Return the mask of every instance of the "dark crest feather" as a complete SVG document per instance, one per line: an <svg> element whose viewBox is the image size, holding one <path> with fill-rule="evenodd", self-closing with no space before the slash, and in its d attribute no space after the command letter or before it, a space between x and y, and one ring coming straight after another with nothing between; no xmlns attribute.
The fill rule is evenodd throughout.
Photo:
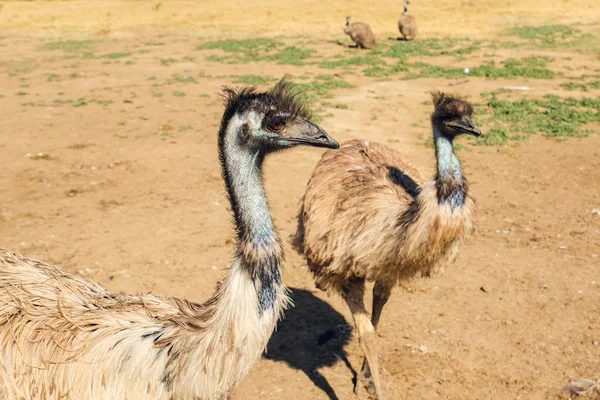
<svg viewBox="0 0 600 400"><path fill-rule="evenodd" d="M457 96L453 95L446 95L444 92L436 91L432 93L432 99L435 109L432 117L442 118L446 116L456 115L461 116L471 116L473 111L471 104Z"/></svg>
<svg viewBox="0 0 600 400"><path fill-rule="evenodd" d="M305 101L301 99L299 94L292 84L284 76L271 90L268 94L272 96L275 101L277 108L281 111L289 113L292 117L300 117L306 119L311 119L311 113Z"/></svg>

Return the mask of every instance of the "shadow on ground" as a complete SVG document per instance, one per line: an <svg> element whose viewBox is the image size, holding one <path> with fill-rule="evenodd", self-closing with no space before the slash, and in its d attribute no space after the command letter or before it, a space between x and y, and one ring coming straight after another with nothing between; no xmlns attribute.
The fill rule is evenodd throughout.
<svg viewBox="0 0 600 400"><path fill-rule="evenodd" d="M278 324L277 330L272 336L267 346L267 351L264 356L267 359L275 361L283 361L293 368L301 370L310 378L313 383L327 394L330 399L339 399L325 377L317 370L323 367L330 366L341 360L345 363L352 373L354 382L357 374L348 361L343 347L350 339L351 328L346 321L344 317L327 303L306 290L291 288L291 296L294 306L286 311L284 319Z"/></svg>

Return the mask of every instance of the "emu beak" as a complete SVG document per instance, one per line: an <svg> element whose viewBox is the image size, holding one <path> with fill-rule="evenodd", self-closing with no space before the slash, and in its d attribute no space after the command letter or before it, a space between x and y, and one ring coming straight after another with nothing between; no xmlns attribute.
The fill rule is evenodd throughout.
<svg viewBox="0 0 600 400"><path fill-rule="evenodd" d="M282 133L281 138L285 140L296 144L335 149L339 148L338 142L327 134L322 128L310 121L299 117L295 122L288 126L286 130Z"/></svg>
<svg viewBox="0 0 600 400"><path fill-rule="evenodd" d="M472 135L476 137L480 137L482 133L478 127L473 123L469 117L464 116L459 119L454 120L446 123L446 127L452 128L459 132Z"/></svg>

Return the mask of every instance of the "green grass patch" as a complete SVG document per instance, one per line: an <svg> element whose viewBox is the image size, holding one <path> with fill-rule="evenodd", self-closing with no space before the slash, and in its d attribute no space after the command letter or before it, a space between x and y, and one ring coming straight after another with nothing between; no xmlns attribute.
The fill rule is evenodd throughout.
<svg viewBox="0 0 600 400"><path fill-rule="evenodd" d="M264 56L259 58L260 61L276 61L280 64L300 65L304 65L304 60L311 57L310 56L316 51L312 49L305 49L292 46L291 47L287 47L278 52L274 54Z"/></svg>
<svg viewBox="0 0 600 400"><path fill-rule="evenodd" d="M505 144L509 139L509 135L507 131L504 127L500 126L494 126L483 134L481 138L477 139L474 143L476 145L487 145L485 146L501 145Z"/></svg>
<svg viewBox="0 0 600 400"><path fill-rule="evenodd" d="M55 99L54 102L56 104L70 104L74 107L80 107L85 106L89 104L97 104L101 105L106 106L114 102L111 100L88 99L83 98L74 99Z"/></svg>
<svg viewBox="0 0 600 400"><path fill-rule="evenodd" d="M265 61L274 61L280 64L303 65L306 59L311 57L315 50L306 48L302 48L295 46L290 46L280 49L283 44L275 40L263 38L256 39L234 40L222 40L204 43L195 49L202 50L220 49L228 54L222 55L211 55L205 58L209 61L232 64Z"/></svg>
<svg viewBox="0 0 600 400"><path fill-rule="evenodd" d="M167 66L172 64L176 62L177 62L177 60L173 58L161 58L160 62L161 64L162 65Z"/></svg>
<svg viewBox="0 0 600 400"><path fill-rule="evenodd" d="M579 90L586 92L591 88L592 89L600 89L600 80L597 80L586 83L581 83L569 81L570 82L564 82L560 84L560 87L570 91Z"/></svg>
<svg viewBox="0 0 600 400"><path fill-rule="evenodd" d="M233 40L229 39L225 40L210 41L202 44L196 47L196 50L201 50L220 49L227 52L233 52L256 53L265 51L276 47L280 45L280 43L274 40L266 38L255 38L253 39Z"/></svg>
<svg viewBox="0 0 600 400"><path fill-rule="evenodd" d="M344 88L350 88L355 87L342 79L337 79L331 75L317 75L314 80L305 82L292 82L293 88L297 91L300 96L301 100L310 103L314 103L321 98L329 98L333 97L330 91L335 89Z"/></svg>
<svg viewBox="0 0 600 400"><path fill-rule="evenodd" d="M372 51L364 55L351 57L347 58L342 58L324 61L319 63L319 67L329 69L340 67L348 67L358 65L368 65L373 66L382 65L386 62L380 57L379 53Z"/></svg>
<svg viewBox="0 0 600 400"><path fill-rule="evenodd" d="M186 96L185 92L179 91L173 91L172 94L173 96L178 97L184 97Z"/></svg>
<svg viewBox="0 0 600 400"><path fill-rule="evenodd" d="M109 53L102 56L102 58L113 59L118 59L126 57L131 56L131 53L129 52L116 52L112 53Z"/></svg>
<svg viewBox="0 0 600 400"><path fill-rule="evenodd" d="M588 33L584 33L579 29L571 26L563 25L545 25L541 26L525 26L509 28L504 33L510 36L516 36L528 41L530 46L543 49L548 48L567 48L572 51L583 52L588 52L599 47L597 38L593 35Z"/></svg>
<svg viewBox="0 0 600 400"><path fill-rule="evenodd" d="M493 61L471 68L467 74L463 68L457 67L448 67L418 62L406 64L410 67L410 73L403 78L406 79L412 79L424 77L431 78L438 78L455 79L468 76L491 78L515 78L520 77L542 79L551 79L555 76L554 72L546 68L547 63L553 60L551 57L540 57L534 56L521 59L509 59L500 63Z"/></svg>
<svg viewBox="0 0 600 400"><path fill-rule="evenodd" d="M429 56L452 55L464 55L472 53L480 48L480 41L473 42L467 38L451 38L431 38L408 41L399 41L391 45L382 55L388 57L404 59L408 56Z"/></svg>
<svg viewBox="0 0 600 400"><path fill-rule="evenodd" d="M466 75L463 68L447 67L432 65L420 62L416 62L418 63L411 64L411 67L418 68L420 72L416 73L411 73L404 77L404 79L412 79L424 77L429 78L439 78L454 79L462 77Z"/></svg>
<svg viewBox="0 0 600 400"><path fill-rule="evenodd" d="M41 51L61 50L65 52L80 52L85 50L89 50L96 42L89 40L75 41L77 40L67 40L65 41L49 42L42 45L37 49Z"/></svg>
<svg viewBox="0 0 600 400"><path fill-rule="evenodd" d="M277 79L273 78L265 77L257 75L249 74L248 74L246 75L239 76L232 82L234 83L238 83L250 85L265 85Z"/></svg>
<svg viewBox="0 0 600 400"><path fill-rule="evenodd" d="M168 82L169 84L180 83L198 83L195 78L190 75L174 75Z"/></svg>
<svg viewBox="0 0 600 400"><path fill-rule="evenodd" d="M483 137L478 144L500 144L507 140L522 139L523 135L516 135L510 136L509 133L530 135L541 131L545 136L556 137L585 136L582 129L585 124L596 122L600 122L600 99L586 98L577 99L570 97L565 98L553 95L547 95L540 99L533 99L525 98L517 100L499 99L496 93L488 94L487 109L488 117L484 123L492 123L495 127L490 138Z"/></svg>
<svg viewBox="0 0 600 400"><path fill-rule="evenodd" d="M542 26L523 26L510 28L505 31L506 35L518 36L523 39L532 40L538 40L550 42L553 42L560 39L566 39L576 33L580 32L579 30L565 25L544 25Z"/></svg>
<svg viewBox="0 0 600 400"><path fill-rule="evenodd" d="M554 59L544 56L533 56L520 59L509 59L503 62L499 65L493 61L471 69L469 75L493 78L514 78L518 77L542 79L551 79L555 76L554 72L546 68L547 64Z"/></svg>

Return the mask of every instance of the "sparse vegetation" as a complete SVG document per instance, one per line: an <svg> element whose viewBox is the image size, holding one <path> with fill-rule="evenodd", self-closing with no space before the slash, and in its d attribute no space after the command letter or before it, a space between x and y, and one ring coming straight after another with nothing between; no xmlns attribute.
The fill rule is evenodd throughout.
<svg viewBox="0 0 600 400"><path fill-rule="evenodd" d="M221 40L206 42L196 47L197 50L222 49L221 50L228 52L256 53L263 52L270 49L275 48L281 45L281 43L271 39L265 38L257 38L255 39L233 40Z"/></svg>
<svg viewBox="0 0 600 400"><path fill-rule="evenodd" d="M185 74L187 75L174 75L168 82L169 84L178 83L198 83L195 78L190 75Z"/></svg>
<svg viewBox="0 0 600 400"><path fill-rule="evenodd" d="M129 52L116 52L112 53L109 53L102 56L103 58L112 59L117 59L126 57L131 56L131 53Z"/></svg>
<svg viewBox="0 0 600 400"><path fill-rule="evenodd" d="M545 25L541 26L525 26L510 28L505 31L506 35L518 36L522 39L528 40L530 46L543 49L552 48L567 48L572 51L587 52L599 48L598 38L589 33L584 33L578 28L565 25Z"/></svg>
<svg viewBox="0 0 600 400"><path fill-rule="evenodd" d="M233 83L238 83L250 85L264 85L271 82L277 80L274 78L270 78L257 75L247 74L248 75L244 75L236 77L233 81Z"/></svg>
<svg viewBox="0 0 600 400"><path fill-rule="evenodd" d="M593 122L600 122L600 100L591 98L576 99L571 97L564 98L553 95L547 95L540 99L533 99L525 98L514 100L499 98L497 93L488 94L486 111L490 114L484 119L485 123L493 123L494 127L490 138L483 137L478 144L501 144L507 140L524 139L524 135L516 135L510 136L508 133L530 135L541 131L545 136L558 137L583 136L582 129L586 124Z"/></svg>
<svg viewBox="0 0 600 400"><path fill-rule="evenodd" d="M48 42L40 46L38 50L42 51L61 50L65 52L80 52L86 50L90 50L96 42L89 40L76 41L78 40L65 40L67 41Z"/></svg>
<svg viewBox="0 0 600 400"><path fill-rule="evenodd" d="M262 61L274 61L280 64L303 65L305 60L311 57L315 50L292 46L288 46L280 49L283 45L282 43L271 39L262 38L256 39L234 40L224 40L209 42L197 46L196 50L210 50L219 49L231 54L221 55L211 55L205 58L210 61L234 64L237 63L244 63Z"/></svg>

